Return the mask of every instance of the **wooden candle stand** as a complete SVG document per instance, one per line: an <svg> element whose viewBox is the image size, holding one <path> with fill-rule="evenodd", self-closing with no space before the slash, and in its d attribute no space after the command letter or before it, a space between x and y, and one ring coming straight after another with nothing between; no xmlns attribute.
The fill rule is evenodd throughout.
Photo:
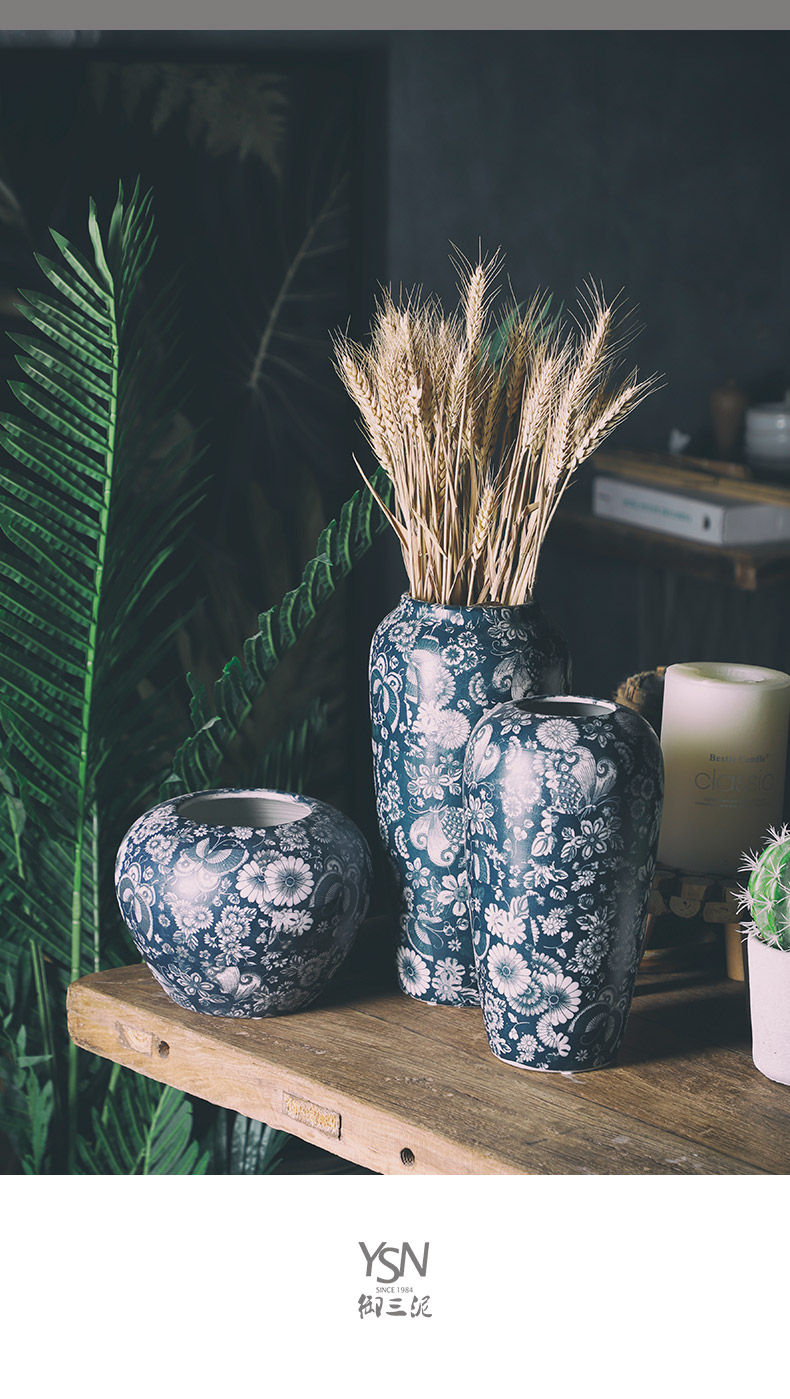
<svg viewBox="0 0 790 1399"><path fill-rule="evenodd" d="M680 970L696 965L710 965L722 961L722 946L728 979L744 982L745 977L738 881L717 875L687 874L658 866L654 876L649 906L641 971Z"/></svg>

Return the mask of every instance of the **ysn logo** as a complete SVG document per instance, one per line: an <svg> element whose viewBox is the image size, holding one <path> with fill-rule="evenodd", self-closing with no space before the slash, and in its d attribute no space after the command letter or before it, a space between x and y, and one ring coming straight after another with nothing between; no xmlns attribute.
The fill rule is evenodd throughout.
<svg viewBox="0 0 790 1399"><path fill-rule="evenodd" d="M406 1271L407 1259L410 1259L414 1269L419 1276L425 1278L427 1271L429 1244L425 1242L421 1261L410 1244L390 1245L383 1242L374 1250L370 1250L360 1241L359 1246L366 1260L366 1277L371 1278L374 1264L381 1268L389 1269L389 1275L377 1275L375 1280L380 1283L393 1283L403 1278Z"/></svg>

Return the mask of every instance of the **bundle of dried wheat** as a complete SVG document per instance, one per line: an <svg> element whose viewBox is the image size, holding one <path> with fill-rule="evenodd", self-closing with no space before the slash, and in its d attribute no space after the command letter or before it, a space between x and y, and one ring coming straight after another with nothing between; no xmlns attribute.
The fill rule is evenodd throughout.
<svg viewBox="0 0 790 1399"><path fill-rule="evenodd" d="M393 510L385 512L401 543L411 593L414 598L443 603L516 605L531 600L541 546L562 494L578 467L657 385L656 377L638 382L636 368L617 388L610 388L610 377L632 332L616 331L616 303L606 304L602 292L590 284L580 302L582 317L575 334L548 316L550 298L537 293L523 314L514 303L493 326L491 309L500 262L499 254L474 266L459 258L461 304L449 318L438 303L414 292L398 307L386 292L377 306L368 349L339 334L334 340L336 367L360 413L371 449L393 483Z"/></svg>

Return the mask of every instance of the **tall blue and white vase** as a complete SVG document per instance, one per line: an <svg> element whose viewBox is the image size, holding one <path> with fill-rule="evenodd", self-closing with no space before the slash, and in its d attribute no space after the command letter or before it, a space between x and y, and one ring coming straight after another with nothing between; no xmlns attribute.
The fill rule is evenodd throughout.
<svg viewBox="0 0 790 1399"><path fill-rule="evenodd" d="M635 712L611 702L558 696L504 703L479 722L469 740L464 769L464 813L473 941L486 1028L492 1052L503 1061L525 1068L566 1071L593 1069L610 1064L620 1046L631 1004L641 954L656 853L663 797L663 765L659 741L649 724Z"/></svg>
<svg viewBox="0 0 790 1399"><path fill-rule="evenodd" d="M394 876L399 932L397 959L400 988L424 1002L459 1005L480 1003L468 911L462 811L463 755L469 735L481 716L504 700L537 694L566 692L571 681L567 641L534 602L520 607L439 605L403 596L397 608L382 621L373 638L369 663L374 770L379 827Z"/></svg>

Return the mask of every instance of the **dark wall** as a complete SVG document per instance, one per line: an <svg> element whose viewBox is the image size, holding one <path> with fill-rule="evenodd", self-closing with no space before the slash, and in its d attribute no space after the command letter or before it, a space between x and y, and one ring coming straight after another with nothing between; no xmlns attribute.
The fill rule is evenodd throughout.
<svg viewBox="0 0 790 1399"><path fill-rule="evenodd" d="M468 254L501 246L516 295L526 297L540 284L570 304L585 277L602 280L610 296L623 286L646 327L635 348L641 367L666 374L667 387L632 418L621 440L659 450L673 425L695 434L707 428L707 394L730 373L757 396L783 388L790 363L790 258L787 139L790 128L790 33L465 33L396 34L391 40L390 233L388 275L396 282L420 282L453 301L455 278L448 259L451 240Z"/></svg>
<svg viewBox="0 0 790 1399"><path fill-rule="evenodd" d="M600 279L611 296L622 286L646 328L632 349L643 373L663 372L667 384L617 432L615 443L664 450L672 426L689 432L698 451L711 448L707 399L712 387L734 374L756 402L781 394L790 376L790 258L787 135L790 129L789 34L785 32L393 32L256 34L188 32L77 34L76 48L208 59L245 56L263 63L286 50L316 72L313 107L331 90L331 108L351 112L355 175L347 305L326 307L326 329L349 318L355 335L364 336L378 281L423 286L453 305L457 294L449 256L451 241L469 255L501 246L516 295L525 299L540 285L570 305L585 277ZM602 694L635 669L731 646L731 658L790 665L784 593L745 598L680 579L670 580L587 554L572 557L550 535L538 583L543 602L570 635L579 687ZM32 128L8 93L21 87L40 124L56 56L37 55L35 76L26 83L31 58L6 39L3 96L9 134L0 149L18 173L31 175L31 246L46 246L46 225L66 226L74 213L82 233L85 197L104 177L110 199L119 165L148 175L141 135L86 122L87 142L76 129L85 114L77 102L61 101L32 173L25 152ZM386 535L362 565L356 577L356 671L362 672L370 632L406 584L395 541ZM222 262L206 280L207 297L217 299L220 272L239 273L239 251L255 241L257 220L229 219L227 204L206 185L207 214L225 227ZM338 498L357 484L350 456L362 441L348 416L348 436L334 446ZM308 402L326 431L318 469L328 475L328 404L314 395ZM177 203L177 183L158 182L160 204ZM168 254L169 222L161 219L162 255ZM331 375L335 411L346 402ZM18 285L16 268L2 268L10 285ZM352 68L358 92L348 96Z"/></svg>
<svg viewBox="0 0 790 1399"><path fill-rule="evenodd" d="M353 409L333 367L331 334L350 320L367 324L383 266L386 69L380 45L281 41L278 35L248 43L238 36L127 34L85 36L70 45L44 34L39 42L15 43L0 31L0 411L19 409L8 382L18 377L17 346L5 333L22 329L17 287L50 290L33 254L53 252L52 227L87 253L88 197L93 196L105 228L121 177L128 194L137 175L153 189L157 244L137 302L141 306L177 276L177 311L163 343L178 335L183 376L165 404L179 403L183 430L190 429L206 475L205 498L183 532L171 575L190 569L167 599L167 614L148 619L151 634L186 616L158 673L138 677L171 700L173 731L182 739L189 731L187 670L210 685L257 627L258 616L296 586L325 526L360 483L351 455L361 444ZM273 675L223 779L235 785L255 780L257 758L322 701L328 717L309 776L312 792L372 820L366 677L368 637L386 609L375 561L366 558Z"/></svg>
<svg viewBox="0 0 790 1399"><path fill-rule="evenodd" d="M571 306L584 278L601 279L610 297L622 287L645 328L631 351L643 374L662 372L667 386L636 411L611 441L647 450L666 450L671 427L692 434L692 450L712 450L708 397L714 386L734 375L755 402L781 396L790 379L790 213L787 140L790 129L790 33L442 32L397 34L390 37L389 253L387 275L396 286L418 284L454 305L458 295L449 255L451 240L469 256L501 247L516 296L525 300L540 285ZM682 617L697 616L698 628L680 632L664 584L639 570L588 555L570 557L549 538L538 584L545 604L570 635L580 687L602 693L637 668L684 658L673 648L701 656L710 645L730 645L733 659L783 659L785 603L779 594L744 607L730 589L711 589L683 603Z"/></svg>

